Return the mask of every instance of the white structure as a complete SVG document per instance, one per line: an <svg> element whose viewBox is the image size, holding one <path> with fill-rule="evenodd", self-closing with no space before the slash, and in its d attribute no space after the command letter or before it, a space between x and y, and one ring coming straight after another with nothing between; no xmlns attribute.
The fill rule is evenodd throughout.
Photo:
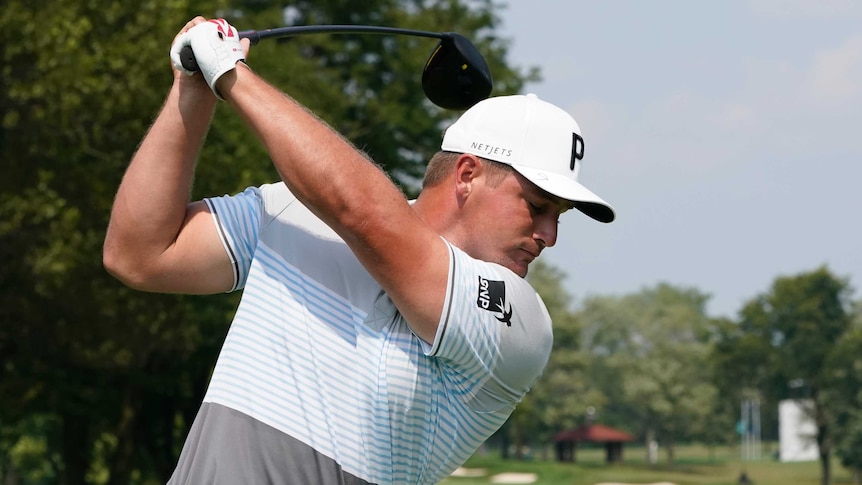
<svg viewBox="0 0 862 485"><path fill-rule="evenodd" d="M819 452L816 440L817 428L813 418L805 411L813 406L810 400L785 400L779 402L779 450L781 462L806 461L815 461L819 459Z"/></svg>

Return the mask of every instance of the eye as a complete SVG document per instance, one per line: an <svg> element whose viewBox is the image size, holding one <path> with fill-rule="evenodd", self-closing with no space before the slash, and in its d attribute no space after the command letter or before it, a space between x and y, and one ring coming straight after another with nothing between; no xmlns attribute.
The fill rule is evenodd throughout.
<svg viewBox="0 0 862 485"><path fill-rule="evenodd" d="M544 206L528 200L527 202L530 209L531 213L536 214L542 214L545 210Z"/></svg>

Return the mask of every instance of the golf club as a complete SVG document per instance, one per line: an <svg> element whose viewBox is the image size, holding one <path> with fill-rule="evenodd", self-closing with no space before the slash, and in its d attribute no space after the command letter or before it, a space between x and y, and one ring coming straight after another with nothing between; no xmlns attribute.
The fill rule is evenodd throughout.
<svg viewBox="0 0 862 485"><path fill-rule="evenodd" d="M293 26L269 29L260 31L248 30L239 32L239 38L248 38L253 46L261 40L267 38L278 38L315 33L369 33L403 35L435 38L439 39L437 46L433 49L423 68L422 77L422 86L427 98L436 105L444 109L463 110L488 97L492 89L492 77L486 61L473 44L461 34L450 32L445 33L376 26L346 25L318 25L314 26ZM191 48L186 46L181 53L181 62L188 71L197 71L198 67Z"/></svg>

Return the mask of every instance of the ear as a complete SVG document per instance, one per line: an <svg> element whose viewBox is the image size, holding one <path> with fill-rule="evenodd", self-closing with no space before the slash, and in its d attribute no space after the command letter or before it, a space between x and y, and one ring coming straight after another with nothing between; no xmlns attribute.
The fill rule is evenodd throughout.
<svg viewBox="0 0 862 485"><path fill-rule="evenodd" d="M463 202L472 192L477 178L481 171L482 165L480 161L476 156L469 154L461 154L455 163L455 175L456 193L459 199Z"/></svg>

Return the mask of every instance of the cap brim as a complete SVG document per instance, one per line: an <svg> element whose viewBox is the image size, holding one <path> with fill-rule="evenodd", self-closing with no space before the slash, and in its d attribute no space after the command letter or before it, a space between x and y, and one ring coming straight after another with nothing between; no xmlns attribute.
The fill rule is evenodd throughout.
<svg viewBox="0 0 862 485"><path fill-rule="evenodd" d="M614 208L594 193L572 178L562 175L517 164L511 164L519 173L531 182L543 190L560 198L574 202L576 208L588 216L598 221L606 223L612 222L615 218Z"/></svg>

